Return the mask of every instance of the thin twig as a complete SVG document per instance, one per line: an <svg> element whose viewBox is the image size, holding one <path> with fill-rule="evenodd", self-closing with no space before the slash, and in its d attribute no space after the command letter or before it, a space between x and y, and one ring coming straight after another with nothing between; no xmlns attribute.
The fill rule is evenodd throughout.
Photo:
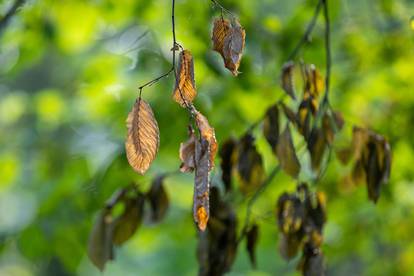
<svg viewBox="0 0 414 276"><path fill-rule="evenodd" d="M331 54L330 33L330 20L328 8L328 0L322 0L324 5L325 30L325 39L326 61L326 67L325 88L325 94L323 100L324 104L327 105L329 104L330 79L331 71Z"/></svg>
<svg viewBox="0 0 414 276"><path fill-rule="evenodd" d="M0 31L7 26L8 23L13 16L18 10L18 8L22 6L24 4L25 0L16 0L12 6L6 14L1 18L0 19Z"/></svg>
<svg viewBox="0 0 414 276"><path fill-rule="evenodd" d="M227 9L222 6L217 0L211 0L212 3L220 8L223 13L223 11L225 12L232 16L234 18L236 18L236 16L231 12Z"/></svg>
<svg viewBox="0 0 414 276"><path fill-rule="evenodd" d="M288 57L288 60L291 60L295 58L300 50L304 44L310 41L310 36L316 24L317 19L319 14L324 0L319 0L312 18L307 27L305 32L294 49Z"/></svg>

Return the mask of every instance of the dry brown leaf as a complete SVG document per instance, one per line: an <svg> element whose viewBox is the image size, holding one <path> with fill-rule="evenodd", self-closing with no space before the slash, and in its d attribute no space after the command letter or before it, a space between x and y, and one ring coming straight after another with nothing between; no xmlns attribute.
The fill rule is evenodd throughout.
<svg viewBox="0 0 414 276"><path fill-rule="evenodd" d="M210 152L210 146L209 141L201 137L200 140L196 140L195 145L195 177L194 190L193 209L193 213L194 219L197 224L199 229L203 232L206 228L209 217L209 190L210 182L209 184Z"/></svg>
<svg viewBox="0 0 414 276"><path fill-rule="evenodd" d="M232 157L236 149L237 143L234 138L230 138L224 142L220 148L219 155L221 159L221 162L222 180L225 186L225 190L228 192L231 191L232 187L232 171L234 163L233 164L233 159Z"/></svg>
<svg viewBox="0 0 414 276"><path fill-rule="evenodd" d="M318 128L313 128L309 136L309 138L307 142L307 146L310 154L311 160L311 166L314 171L318 171L323 158L326 147L326 142L325 136L322 129Z"/></svg>
<svg viewBox="0 0 414 276"><path fill-rule="evenodd" d="M214 22L212 38L213 46L213 50L219 52L221 55L223 49L225 36L226 37L228 35L230 28L231 30L231 25L229 20L222 18L216 18Z"/></svg>
<svg viewBox="0 0 414 276"><path fill-rule="evenodd" d="M189 128L189 139L185 142L180 144L179 156L182 162L180 167L180 171L183 172L191 172L194 170L195 166L194 156L195 152L195 145L196 137L193 129L190 125Z"/></svg>
<svg viewBox="0 0 414 276"><path fill-rule="evenodd" d="M142 98L138 98L127 118L127 124L128 132L125 144L127 158L129 163L133 169L143 175L148 169L150 165L154 160L159 148L159 130L158 125L151 108Z"/></svg>
<svg viewBox="0 0 414 276"><path fill-rule="evenodd" d="M189 50L184 50L180 53L179 57L178 70L177 74L178 74L175 89L174 87L173 99L182 106L186 108L186 104L192 103L197 94L195 85L194 72L194 67L193 58Z"/></svg>
<svg viewBox="0 0 414 276"><path fill-rule="evenodd" d="M290 129L287 124L285 129L279 138L279 142L276 149L277 156L279 160L281 168L288 174L296 179L300 171L300 163L296 154L291 135Z"/></svg>
<svg viewBox="0 0 414 276"><path fill-rule="evenodd" d="M294 64L292 61L288 61L290 62L285 63L282 68L282 74L281 78L282 86L283 90L293 99L296 100L295 90L294 86L293 75Z"/></svg>
<svg viewBox="0 0 414 276"><path fill-rule="evenodd" d="M149 190L146 195L148 201L149 201L151 209L151 220L154 222L158 222L164 218L166 214L169 207L169 198L164 186L163 182L166 175L157 175L152 182Z"/></svg>
<svg viewBox="0 0 414 276"><path fill-rule="evenodd" d="M201 134L201 137L208 141L209 142L210 150L210 161L209 170L211 171L214 167L214 162L215 156L218 150L218 146L217 141L215 135L215 129L210 126L208 121L207 118L198 111L195 111L195 118L197 126Z"/></svg>
<svg viewBox="0 0 414 276"><path fill-rule="evenodd" d="M237 19L232 20L231 24L228 20L221 18L217 18L214 23L212 38L213 44L213 49L221 54L224 60L225 67L229 69L234 76L237 76L242 54L245 44L245 31L242 27Z"/></svg>
<svg viewBox="0 0 414 276"><path fill-rule="evenodd" d="M272 105L266 112L266 113L263 124L263 132L266 139L270 146L271 146L274 153L276 152L276 147L278 142L279 136L279 112L278 105Z"/></svg>

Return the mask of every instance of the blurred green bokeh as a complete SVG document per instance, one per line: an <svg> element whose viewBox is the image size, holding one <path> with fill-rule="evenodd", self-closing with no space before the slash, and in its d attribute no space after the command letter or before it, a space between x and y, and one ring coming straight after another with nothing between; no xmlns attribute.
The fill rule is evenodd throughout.
<svg viewBox="0 0 414 276"><path fill-rule="evenodd" d="M87 258L86 249L89 232L98 211L114 191L134 180L146 189L155 173L177 170L179 164L178 151L180 142L186 139L188 118L187 112L171 100L173 81L172 76L144 90L143 96L152 106L160 127L161 141L159 154L145 177L137 175L127 164L123 149L126 132L125 119L135 100L138 86L168 70L171 65L170 0L28 0L0 33L0 275L100 275ZM414 137L414 2L409 0L329 0L332 23L333 63L331 100L333 107L344 114L346 125L337 143L349 143L353 124L371 128L389 138L393 152L391 182L384 188L377 206L368 201L365 186L348 186L343 179L349 170L334 159L318 189L326 192L328 216L323 249L326 258L328 275L414 275ZM212 19L221 13L209 0L176 0L176 28L178 42L193 53L195 61L195 77L199 95L195 103L215 128L219 143L231 135L238 136L284 93L279 86L280 69L312 15L316 0L221 0L223 5L238 15L247 35L247 42L239 77L235 78L223 68L220 56L211 50L210 34ZM165 181L172 205L165 220L157 225L144 225L128 243L116 251L116 261L108 264L104 275L195 275L197 271L196 248L197 238L191 215L193 175L174 175ZM281 172L253 208L253 215L261 227L258 255L258 270L252 270L242 243L230 275L296 275L296 260L286 263L277 252L278 232L272 212L278 195L285 190L293 190L296 183ZM318 20L311 42L299 55L306 63L314 63L324 74L323 19ZM277 163L258 129L257 145L264 158L267 172ZM15 0L0 0L0 19L9 9ZM244 200L235 205L242 220L246 205ZM212 178L219 179L217 171Z"/></svg>

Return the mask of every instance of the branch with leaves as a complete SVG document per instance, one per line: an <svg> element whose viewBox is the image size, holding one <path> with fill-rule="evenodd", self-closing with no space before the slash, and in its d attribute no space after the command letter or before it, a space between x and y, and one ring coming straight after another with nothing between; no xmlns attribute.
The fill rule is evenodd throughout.
<svg viewBox="0 0 414 276"><path fill-rule="evenodd" d="M333 156L335 136L343 128L344 120L339 112L333 110L329 102L331 68L332 64L330 35L331 29L327 0L319 0L309 24L281 70L281 86L291 101L281 99L269 107L261 118L250 126L239 139L231 138L223 142L219 152L221 176L224 195L216 185L211 187L210 173L214 168L214 161L218 148L214 129L210 125L206 117L195 108L193 101L197 95L194 76L194 62L191 52L177 43L175 27L175 1L172 0L172 68L164 74L140 86L137 100L127 120L128 134L125 145L128 162L140 175L146 172L156 156L159 144L159 128L151 107L142 98L143 89L174 73L175 81L172 99L189 112L188 141L181 143L179 154L181 162L180 171L186 173L194 172L193 216L198 229L198 259L200 267L199 275L221 275L231 269L240 243L244 240L253 266L257 265L255 249L259 236L259 226L257 218L252 219L253 206L270 185L277 174L282 171L298 183L296 191L283 193L276 202L274 213L280 233L279 248L282 256L288 261L302 251L302 257L298 266L304 275L324 275L324 260L321 248L323 241L323 227L326 221L326 195L305 182L316 184L321 181ZM103 270L106 261L113 259L113 246L119 246L131 237L140 225L143 214L143 202L148 201L151 208L151 216L155 222L165 216L169 202L162 183L168 174L162 174L155 178L149 191L142 193L137 185L131 185L115 193L103 209L92 231L89 246L89 256L96 266ZM352 143L349 147L336 150L336 155L342 163L354 162L350 178L355 182L366 180L369 198L375 202L379 199L381 187L388 182L391 165L391 152L389 144L384 137L370 130L354 127ZM215 0L210 1L221 10L221 16L214 20L212 34L212 49L220 54L226 68L237 77L245 42L245 32L235 15ZM326 54L326 73L324 78L314 65L295 61L300 50L309 42L318 17L322 10L325 24L324 42ZM263 134L278 162L266 177L262 157L255 145L254 128L263 126ZM238 219L231 196L231 192L240 193L247 203L244 221L239 236L237 226ZM314 174L310 179L303 179L301 172L305 164L301 158L307 153L310 157L310 168ZM122 215L114 216L112 209L120 203L125 207ZM297 145L293 143L292 132L296 132L302 141ZM302 93L297 95L297 75L302 83ZM238 183L239 189L234 191L233 182ZM180 52L176 66L176 51Z"/></svg>

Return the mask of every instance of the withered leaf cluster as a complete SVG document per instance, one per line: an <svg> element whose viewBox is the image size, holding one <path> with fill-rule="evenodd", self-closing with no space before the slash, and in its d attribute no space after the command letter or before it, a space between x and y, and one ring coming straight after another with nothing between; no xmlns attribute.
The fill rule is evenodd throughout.
<svg viewBox="0 0 414 276"><path fill-rule="evenodd" d="M355 161L352 173L353 180L357 183L362 180L366 182L369 199L376 203L379 198L382 186L389 181L392 159L390 146L387 140L382 136L370 130L357 127L353 127L353 133L352 150L347 151L347 154L353 154L353 158ZM347 156L342 158L345 161L352 159Z"/></svg>
<svg viewBox="0 0 414 276"><path fill-rule="evenodd" d="M151 108L148 103L141 98L138 98L135 103L132 110L127 117L127 130L128 128L127 138L125 144L127 158L129 163L134 170L143 175L148 169L150 165L154 160L159 148L159 130L158 125Z"/></svg>
<svg viewBox="0 0 414 276"><path fill-rule="evenodd" d="M306 184L302 183L297 188L296 192L292 193L283 193L279 198L277 202L276 212L276 216L281 237L279 247L281 255L287 260L289 260L296 256L299 251L302 250L302 258L298 268L302 271L303 275L324 275L323 260L323 256L320 248L323 239L322 236L323 227L326 221L325 200L324 194L320 192L311 192Z"/></svg>
<svg viewBox="0 0 414 276"><path fill-rule="evenodd" d="M212 33L213 49L214 50L221 54L224 61L225 66L235 77L239 74L238 70L242 56L243 51L245 44L245 31L237 19L234 18L230 21L221 17L215 19Z"/></svg>
<svg viewBox="0 0 414 276"><path fill-rule="evenodd" d="M148 192L144 194L138 190L137 186L133 184L127 187L117 190L109 200L99 214L91 231L88 244L88 255L93 264L103 272L106 262L115 259L114 246L121 246L133 236L139 228L144 218L145 202L148 202L150 207L150 222L159 222L165 215L169 205L169 200L163 185L164 176L157 176L154 180Z"/></svg>
<svg viewBox="0 0 414 276"><path fill-rule="evenodd" d="M189 139L180 145L179 155L182 162L180 168L181 172L190 172L195 171L194 194L193 213L194 219L197 224L199 229L203 231L205 230L209 217L209 197L210 179L209 175L214 166L214 162L215 156L218 150L218 146L216 141L214 128L211 127L206 117L196 110L195 109L194 114L197 127L200 133L200 137L197 137L192 127L189 127Z"/></svg>
<svg viewBox="0 0 414 276"><path fill-rule="evenodd" d="M192 103L197 94L195 83L194 74L194 63L193 58L189 50L184 50L180 52L179 56L176 83L173 94L173 99L182 106L186 107L187 104Z"/></svg>
<svg viewBox="0 0 414 276"><path fill-rule="evenodd" d="M237 219L236 214L230 204L226 202L221 198L219 190L215 187L211 187L211 202L210 219L208 222L206 231L198 233L198 239L197 257L199 264L199 276L221 275L229 271L235 259L237 250Z"/></svg>

